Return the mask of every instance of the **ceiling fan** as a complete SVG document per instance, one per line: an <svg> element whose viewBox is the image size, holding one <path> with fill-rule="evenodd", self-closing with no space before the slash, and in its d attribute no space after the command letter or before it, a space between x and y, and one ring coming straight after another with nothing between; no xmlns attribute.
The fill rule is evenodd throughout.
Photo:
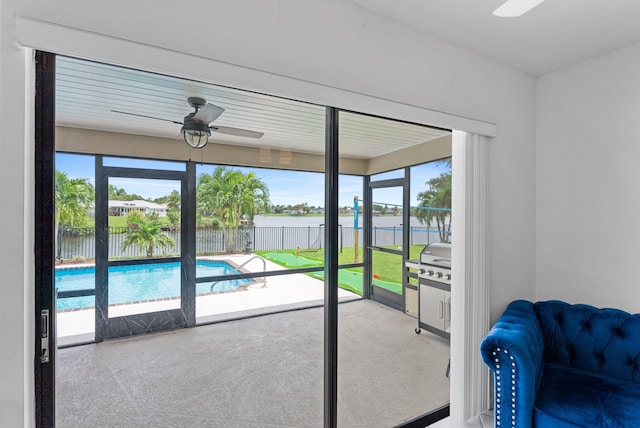
<svg viewBox="0 0 640 428"><path fill-rule="evenodd" d="M115 113L126 114L134 116L166 121L181 125L183 126L180 131L183 136L186 143L193 148L203 148L207 143L212 131L224 134L253 138L260 138L264 135L263 133L237 128L221 126L209 125L214 121L226 110L210 103L207 103L205 99L198 97L187 97L188 104L196 110L184 117L183 122L123 111L110 110Z"/></svg>

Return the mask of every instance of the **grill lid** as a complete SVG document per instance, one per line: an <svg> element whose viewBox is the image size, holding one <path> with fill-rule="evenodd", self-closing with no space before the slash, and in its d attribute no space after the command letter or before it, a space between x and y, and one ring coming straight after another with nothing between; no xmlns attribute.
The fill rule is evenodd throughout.
<svg viewBox="0 0 640 428"><path fill-rule="evenodd" d="M420 258L420 263L435 265L450 268L451 266L451 243L431 243L424 247L421 253Z"/></svg>

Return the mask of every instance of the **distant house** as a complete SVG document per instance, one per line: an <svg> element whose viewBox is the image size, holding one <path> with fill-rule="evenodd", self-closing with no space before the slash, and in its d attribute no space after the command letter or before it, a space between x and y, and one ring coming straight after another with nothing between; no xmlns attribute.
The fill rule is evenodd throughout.
<svg viewBox="0 0 640 428"><path fill-rule="evenodd" d="M165 217L167 214L167 204L158 204L142 200L127 201L117 200L108 200L108 212L110 216L125 216L132 211L139 211L146 215L156 214L160 217Z"/></svg>

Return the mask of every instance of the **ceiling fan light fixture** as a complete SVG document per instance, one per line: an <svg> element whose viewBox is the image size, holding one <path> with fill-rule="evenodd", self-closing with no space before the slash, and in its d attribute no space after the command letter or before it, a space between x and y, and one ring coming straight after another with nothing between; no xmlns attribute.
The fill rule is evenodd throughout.
<svg viewBox="0 0 640 428"><path fill-rule="evenodd" d="M208 143L208 139L209 135L206 133L196 130L188 130L183 133L185 142L191 147L198 149L202 148Z"/></svg>
<svg viewBox="0 0 640 428"><path fill-rule="evenodd" d="M211 131L207 124L201 122L193 119L194 113L192 113L184 117L184 123L181 129L185 142L191 147L198 149L203 148L208 143L208 139L211 134Z"/></svg>
<svg viewBox="0 0 640 428"><path fill-rule="evenodd" d="M523 15L531 10L537 6L545 0L508 0L494 11L493 10L493 15L500 17L518 17Z"/></svg>

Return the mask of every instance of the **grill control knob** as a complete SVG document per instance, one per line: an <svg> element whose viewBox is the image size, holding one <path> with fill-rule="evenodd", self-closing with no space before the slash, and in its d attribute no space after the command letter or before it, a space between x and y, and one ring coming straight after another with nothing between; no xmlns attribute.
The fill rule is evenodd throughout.
<svg viewBox="0 0 640 428"><path fill-rule="evenodd" d="M451 274L446 274L445 277L445 279L450 281L451 279Z"/></svg>
<svg viewBox="0 0 640 428"><path fill-rule="evenodd" d="M434 275L434 271L432 270L430 270L426 272L427 276L432 276Z"/></svg>
<svg viewBox="0 0 640 428"><path fill-rule="evenodd" d="M443 276L442 272L437 272L436 275L437 278L442 278Z"/></svg>

